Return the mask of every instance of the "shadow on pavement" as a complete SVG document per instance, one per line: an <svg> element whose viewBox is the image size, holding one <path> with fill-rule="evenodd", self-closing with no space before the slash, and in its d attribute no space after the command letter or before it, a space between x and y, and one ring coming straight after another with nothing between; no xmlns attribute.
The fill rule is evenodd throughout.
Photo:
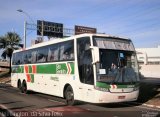
<svg viewBox="0 0 160 117"><path fill-rule="evenodd" d="M139 98L138 98L137 102L142 103L144 103L152 99L160 98L160 86L158 85L153 84L155 83L141 83L140 88ZM160 100L159 103L160 105Z"/></svg>
<svg viewBox="0 0 160 117"><path fill-rule="evenodd" d="M121 103L109 103L105 104L106 103L102 104L94 104L97 106L108 108L123 108L132 107L136 105L132 105Z"/></svg>

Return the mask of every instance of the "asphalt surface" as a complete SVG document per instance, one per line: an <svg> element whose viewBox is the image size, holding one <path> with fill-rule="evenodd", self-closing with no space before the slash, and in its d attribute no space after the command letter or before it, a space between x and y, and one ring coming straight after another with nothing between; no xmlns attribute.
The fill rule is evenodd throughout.
<svg viewBox="0 0 160 117"><path fill-rule="evenodd" d="M23 94L17 89L5 84L0 84L0 116L5 117L5 116L10 117L8 116L13 117L13 116L18 117L46 117L50 116L57 117L85 117L160 117L160 110L159 108L155 108L144 106L140 104L132 103L127 103L107 104L91 104L83 102L82 102L77 105L73 106L69 106L65 105L65 100L63 99L48 95L40 94L41 93L32 92L29 94Z"/></svg>

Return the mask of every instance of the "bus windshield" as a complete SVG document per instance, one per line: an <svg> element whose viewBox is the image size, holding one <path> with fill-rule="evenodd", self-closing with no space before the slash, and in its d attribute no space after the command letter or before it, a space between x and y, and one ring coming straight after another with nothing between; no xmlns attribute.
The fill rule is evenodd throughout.
<svg viewBox="0 0 160 117"><path fill-rule="evenodd" d="M116 42L119 43L119 46L110 45L110 47L105 44L108 40L106 41L101 39L101 43L99 43L100 41L98 40L96 44L100 49L99 50L100 56L100 62L98 63L96 63L97 79L98 82L114 83L120 84L131 83L135 83L139 81L138 65L137 62L136 54L135 52L132 44L126 41L121 42L123 41ZM110 43L115 42L112 44L115 44L116 40L115 38L113 41L110 40L109 39ZM125 48L123 47L126 46ZM102 46L103 44L103 48ZM98 43L100 44L97 44ZM120 48L117 48L118 47Z"/></svg>

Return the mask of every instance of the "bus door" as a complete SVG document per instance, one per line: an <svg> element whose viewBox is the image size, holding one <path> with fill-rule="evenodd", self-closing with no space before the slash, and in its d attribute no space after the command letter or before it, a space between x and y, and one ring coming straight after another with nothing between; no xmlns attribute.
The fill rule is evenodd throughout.
<svg viewBox="0 0 160 117"><path fill-rule="evenodd" d="M83 100L86 101L91 101L91 97L93 100L94 96L94 77L93 73L92 56L90 46L90 38L88 37L84 37L77 40L77 52L78 64L79 76L81 84L82 85L78 88L81 90L83 96Z"/></svg>

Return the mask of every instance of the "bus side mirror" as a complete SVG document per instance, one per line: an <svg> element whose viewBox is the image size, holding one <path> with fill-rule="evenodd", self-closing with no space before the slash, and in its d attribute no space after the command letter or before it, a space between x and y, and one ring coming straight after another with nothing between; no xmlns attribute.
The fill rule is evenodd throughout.
<svg viewBox="0 0 160 117"><path fill-rule="evenodd" d="M99 48L94 46L90 46L91 49L93 53L93 60L92 64L94 64L100 61L99 56Z"/></svg>

